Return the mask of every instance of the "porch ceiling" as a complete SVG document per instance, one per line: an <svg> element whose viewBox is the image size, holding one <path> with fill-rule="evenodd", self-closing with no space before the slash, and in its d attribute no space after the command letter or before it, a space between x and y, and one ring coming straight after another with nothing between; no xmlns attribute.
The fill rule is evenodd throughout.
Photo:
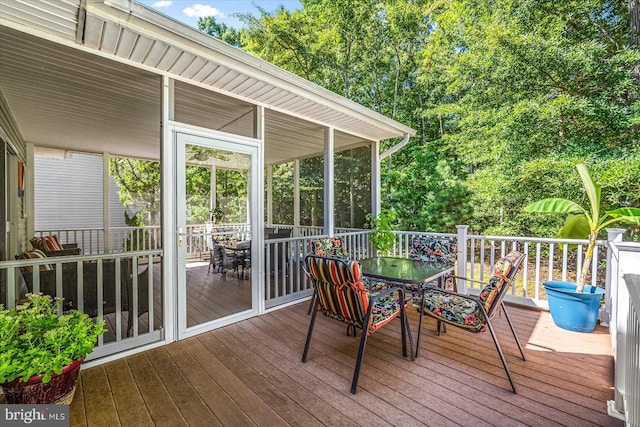
<svg viewBox="0 0 640 427"><path fill-rule="evenodd" d="M177 120L235 134L250 135L253 124L252 105L265 106L265 164L271 164L318 154L323 151L323 129L328 126L336 129L335 144L337 150L373 141L413 134L414 130L359 105L129 0L99 0L87 2L86 9L82 9L80 0L65 0L54 4L38 0L17 3L0 0L0 89L25 141L42 146L146 158L159 158L160 120L160 75L176 78L176 101L182 100Z"/></svg>

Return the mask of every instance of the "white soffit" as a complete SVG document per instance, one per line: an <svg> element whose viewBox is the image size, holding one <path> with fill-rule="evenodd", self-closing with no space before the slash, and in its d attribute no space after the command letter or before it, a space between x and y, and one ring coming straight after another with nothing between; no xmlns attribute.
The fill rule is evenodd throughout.
<svg viewBox="0 0 640 427"><path fill-rule="evenodd" d="M147 84L153 75L165 74L180 81L231 97L266 108L265 163L270 164L297 157L316 155L322 152L324 125L336 129L336 150L373 141L416 134L414 130L349 100L130 0L0 0L0 25L38 36L52 42L41 41L25 36L21 45L19 33L0 31L0 54L4 51L0 89L6 94L27 141L57 147L80 149L90 140L93 145L84 148L97 152L112 150L118 141L135 140L135 146L129 145L127 154L145 156L157 150L157 122L154 118L158 102L156 84ZM246 126L240 121L231 121L220 130L239 133L234 127ZM85 44L76 55L67 47L78 46L77 42ZM54 42L68 46L56 54ZM110 134L104 132L109 123L121 123L117 128L109 126ZM109 59L116 59L122 66L109 65ZM124 68L125 64L141 68L137 71ZM99 53L92 61L86 53ZM196 105L189 113L196 117ZM76 126L80 116L83 126ZM78 81L81 74L87 78ZM84 91L81 84L89 85Z"/></svg>
<svg viewBox="0 0 640 427"><path fill-rule="evenodd" d="M176 78L251 102L261 104L267 108L327 126L373 141L416 134L414 130L323 88L196 30L130 0L88 0L83 37L85 46L164 72Z"/></svg>

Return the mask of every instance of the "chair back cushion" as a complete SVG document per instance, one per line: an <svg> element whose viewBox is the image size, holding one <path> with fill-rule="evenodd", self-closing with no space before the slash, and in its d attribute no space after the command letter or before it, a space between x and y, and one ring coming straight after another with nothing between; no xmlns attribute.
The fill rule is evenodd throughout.
<svg viewBox="0 0 640 427"><path fill-rule="evenodd" d="M305 264L316 290L321 310L324 314L349 324L353 324L361 328L368 308L368 294L360 280L361 274L360 266L357 261L346 261L341 259L321 256L310 254L305 259Z"/></svg>
<svg viewBox="0 0 640 427"><path fill-rule="evenodd" d="M35 237L32 239L30 241L34 249L50 252L60 251L65 250L61 244L58 239L57 235L48 235L50 236Z"/></svg>
<svg viewBox="0 0 640 427"><path fill-rule="evenodd" d="M336 237L329 238L321 238L310 240L310 253L316 255L344 259L348 259L348 253L340 238Z"/></svg>
<svg viewBox="0 0 640 427"><path fill-rule="evenodd" d="M41 250L37 249L33 249L25 253L21 256L16 256L16 258L29 259L45 259L48 257ZM51 264L43 264L39 266L39 271L48 271L54 269ZM27 265L26 269L28 272L32 272L32 267Z"/></svg>
<svg viewBox="0 0 640 427"><path fill-rule="evenodd" d="M513 251L494 264L493 272L488 284L484 287L479 296L490 319L500 305L510 286L513 282L518 272L522 267L522 262L526 256L518 251Z"/></svg>
<svg viewBox="0 0 640 427"><path fill-rule="evenodd" d="M432 262L438 262L447 263L452 265L455 264L457 253L457 245L454 239L448 238L439 238L433 237L420 236L412 238L412 247L410 253L410 259Z"/></svg>

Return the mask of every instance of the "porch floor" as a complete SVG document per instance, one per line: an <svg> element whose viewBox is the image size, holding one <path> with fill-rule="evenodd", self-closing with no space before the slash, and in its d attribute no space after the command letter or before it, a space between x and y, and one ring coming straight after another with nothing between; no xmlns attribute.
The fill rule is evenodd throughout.
<svg viewBox="0 0 640 427"><path fill-rule="evenodd" d="M525 351L526 362L521 360L505 319L496 317L494 324L519 394L512 393L489 333L473 334L451 327L439 338L435 333L435 321L425 320L419 357L413 362L401 356L399 321L372 335L368 341L356 396L349 393L359 339L348 337L342 324L319 315L307 363L300 361L310 318L307 314L308 303L302 303L169 345L82 371L71 410L71 425L109 426L184 425L259 425L331 425L456 425L623 426L622 422L609 417L606 412L606 401L613 398L613 362L608 329L599 326L592 334L573 333L554 327L549 313L510 307L510 312ZM418 315L413 308L410 312L410 325L416 339Z"/></svg>

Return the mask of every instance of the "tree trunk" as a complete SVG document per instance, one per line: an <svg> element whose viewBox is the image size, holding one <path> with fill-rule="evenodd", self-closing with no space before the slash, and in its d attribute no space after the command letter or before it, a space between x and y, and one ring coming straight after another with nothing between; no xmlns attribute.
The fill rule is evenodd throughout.
<svg viewBox="0 0 640 427"><path fill-rule="evenodd" d="M593 256L594 249L596 245L597 237L597 231L592 231L589 236L587 249L586 250L585 259L582 268L580 277L577 285L576 292L582 293L586 284L586 279L590 269Z"/></svg>
<svg viewBox="0 0 640 427"><path fill-rule="evenodd" d="M630 25L630 43L632 46L637 48L640 47L640 0L628 0L629 17Z"/></svg>
<svg viewBox="0 0 640 427"><path fill-rule="evenodd" d="M628 0L629 17L630 31L630 45L636 49L640 48L640 0ZM640 79L640 64L636 64L634 68L634 73L636 77Z"/></svg>

